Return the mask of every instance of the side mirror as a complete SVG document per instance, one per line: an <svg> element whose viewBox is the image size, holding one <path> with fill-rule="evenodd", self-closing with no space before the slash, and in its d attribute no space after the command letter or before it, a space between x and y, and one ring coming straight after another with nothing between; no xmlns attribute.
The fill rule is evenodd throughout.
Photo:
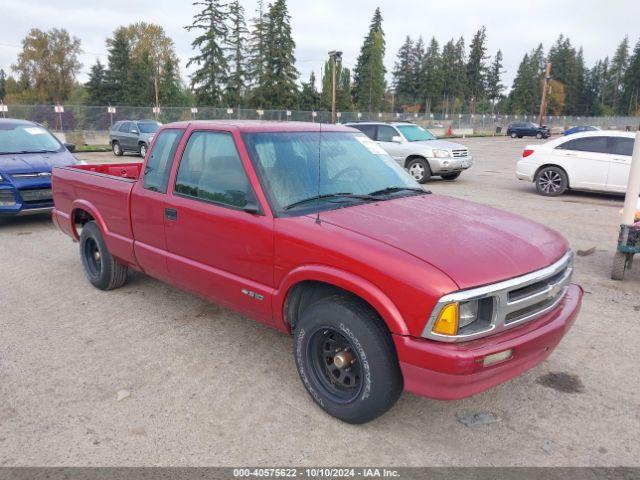
<svg viewBox="0 0 640 480"><path fill-rule="evenodd" d="M250 200L249 199L243 208L243 211L250 214L257 215L262 213L257 202Z"/></svg>
<svg viewBox="0 0 640 480"><path fill-rule="evenodd" d="M395 136L393 136L391 140L394 143L402 143L402 137L401 137L397 135Z"/></svg>
<svg viewBox="0 0 640 480"><path fill-rule="evenodd" d="M71 143L64 143L64 145L67 150L72 153L75 152L76 148L76 145Z"/></svg>

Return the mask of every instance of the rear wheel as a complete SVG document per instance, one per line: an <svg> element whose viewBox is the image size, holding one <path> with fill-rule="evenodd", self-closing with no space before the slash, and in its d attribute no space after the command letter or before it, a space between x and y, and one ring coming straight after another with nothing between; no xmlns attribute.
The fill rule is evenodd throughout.
<svg viewBox="0 0 640 480"><path fill-rule="evenodd" d="M513 139L517 138L517 136L516 132L511 132L510 135L511 138Z"/></svg>
<svg viewBox="0 0 640 480"><path fill-rule="evenodd" d="M541 169L536 176L536 187L539 194L546 196L557 196L562 194L568 189L568 180L565 171L559 167L549 166Z"/></svg>
<svg viewBox="0 0 640 480"><path fill-rule="evenodd" d="M121 146L118 141L114 141L112 144L112 149L115 156L121 156L123 155L123 151Z"/></svg>
<svg viewBox="0 0 640 480"><path fill-rule="evenodd" d="M447 181L451 181L456 179L460 176L461 172L456 172L454 173L441 175L442 179L446 180Z"/></svg>
<svg viewBox="0 0 640 480"><path fill-rule="evenodd" d="M392 407L399 397L403 387L402 377L391 337L382 320L366 304L344 295L335 295L317 301L305 309L294 331L296 365L303 384L314 401L329 414L348 423L359 424L373 420Z"/></svg>
<svg viewBox="0 0 640 480"><path fill-rule="evenodd" d="M430 179L431 175L431 171L428 162L423 158L416 158L411 160L407 166L407 169L412 177L421 184L426 183Z"/></svg>
<svg viewBox="0 0 640 480"><path fill-rule="evenodd" d="M80 238L80 254L85 273L90 282L97 288L104 290L109 290L117 288L121 286L125 283L127 276L127 267L118 263L109 252L99 229L95 222L91 221L84 225Z"/></svg>
<svg viewBox="0 0 640 480"><path fill-rule="evenodd" d="M139 153L141 157L145 158L146 156L147 150L148 148L146 144L142 143L139 146Z"/></svg>

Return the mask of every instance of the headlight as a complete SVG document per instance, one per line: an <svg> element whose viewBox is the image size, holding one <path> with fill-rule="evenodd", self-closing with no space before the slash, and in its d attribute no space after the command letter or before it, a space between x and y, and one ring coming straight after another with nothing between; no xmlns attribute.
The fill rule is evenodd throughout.
<svg viewBox="0 0 640 480"><path fill-rule="evenodd" d="M444 150L436 149L437 150L433 150L433 153L434 157L439 158L446 158L450 157L450 153L448 150Z"/></svg>
<svg viewBox="0 0 640 480"><path fill-rule="evenodd" d="M436 334L449 336L464 335L472 333L486 329L490 327L493 311L494 297L486 297L481 299L450 303L442 307L432 328L432 332Z"/></svg>

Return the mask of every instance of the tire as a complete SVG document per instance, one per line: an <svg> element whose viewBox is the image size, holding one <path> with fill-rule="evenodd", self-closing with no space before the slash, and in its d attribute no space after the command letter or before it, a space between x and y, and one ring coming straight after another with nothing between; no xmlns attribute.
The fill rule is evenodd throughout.
<svg viewBox="0 0 640 480"><path fill-rule="evenodd" d="M370 421L381 415L394 405L403 390L403 381L392 339L382 320L370 307L356 299L339 294L321 299L307 307L302 313L294 331L294 355L299 375L312 400L329 414L347 423L360 424Z"/></svg>
<svg viewBox="0 0 640 480"><path fill-rule="evenodd" d="M407 166L409 173L415 180L422 184L426 183L430 179L431 175L431 170L427 161L423 158L415 158L410 161Z"/></svg>
<svg viewBox="0 0 640 480"><path fill-rule="evenodd" d="M97 288L103 290L110 290L121 287L126 281L127 277L127 267L118 263L109 252L99 229L95 222L92 221L85 224L82 230L80 238L80 257L88 280Z"/></svg>
<svg viewBox="0 0 640 480"><path fill-rule="evenodd" d="M539 133L536 133L536 139L543 139L544 137L544 136L541 132L537 132Z"/></svg>
<svg viewBox="0 0 640 480"><path fill-rule="evenodd" d="M513 139L517 138L517 134L514 132L512 132L508 135Z"/></svg>
<svg viewBox="0 0 640 480"><path fill-rule="evenodd" d="M461 172L455 172L457 173L445 174L441 175L441 177L443 180L450 181L456 180L461 174Z"/></svg>
<svg viewBox="0 0 640 480"><path fill-rule="evenodd" d="M558 196L563 194L568 188L568 181L567 176L564 170L558 167L552 166L542 168L537 174L535 182L538 193L544 196Z"/></svg>
<svg viewBox="0 0 640 480"><path fill-rule="evenodd" d="M625 271L628 265L629 259L627 254L622 252L616 251L613 262L611 277L614 280L620 281L624 279Z"/></svg>
<svg viewBox="0 0 640 480"><path fill-rule="evenodd" d="M139 153L142 158L145 158L147 153L148 147L145 143L141 143L139 146Z"/></svg>
<svg viewBox="0 0 640 480"><path fill-rule="evenodd" d="M112 144L112 150L115 156L121 156L125 153L124 152L118 141L114 141Z"/></svg>

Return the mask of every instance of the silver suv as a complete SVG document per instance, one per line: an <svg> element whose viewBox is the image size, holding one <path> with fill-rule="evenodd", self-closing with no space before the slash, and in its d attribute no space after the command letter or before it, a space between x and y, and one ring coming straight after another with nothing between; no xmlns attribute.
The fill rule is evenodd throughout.
<svg viewBox="0 0 640 480"><path fill-rule="evenodd" d="M121 156L127 151L139 153L143 158L145 157L149 146L155 134L162 124L154 120L149 120L131 121L126 120L116 122L111 128L109 138L113 153L117 156Z"/></svg>
<svg viewBox="0 0 640 480"><path fill-rule="evenodd" d="M455 180L461 173L472 165L473 161L467 148L463 145L443 140L437 140L430 132L415 124L408 122L359 122L346 124L361 131L376 142L420 183L425 183L433 176L439 176L446 180Z"/></svg>

